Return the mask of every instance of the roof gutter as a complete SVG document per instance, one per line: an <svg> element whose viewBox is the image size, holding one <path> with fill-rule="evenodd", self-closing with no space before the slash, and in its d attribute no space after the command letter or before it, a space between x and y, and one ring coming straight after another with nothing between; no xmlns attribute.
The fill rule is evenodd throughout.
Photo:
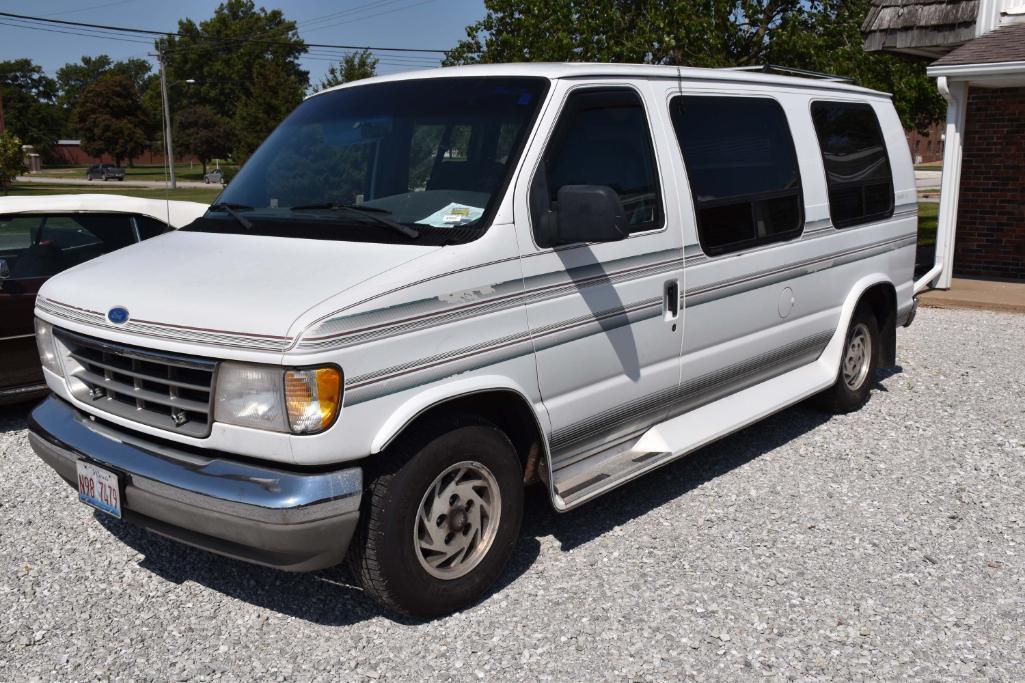
<svg viewBox="0 0 1025 683"><path fill-rule="evenodd" d="M931 77L947 77L959 79L972 79L990 77L999 77L1011 75L1025 75L1025 61L1011 61L1009 62L981 63L949 65L932 65L927 68L927 75Z"/></svg>

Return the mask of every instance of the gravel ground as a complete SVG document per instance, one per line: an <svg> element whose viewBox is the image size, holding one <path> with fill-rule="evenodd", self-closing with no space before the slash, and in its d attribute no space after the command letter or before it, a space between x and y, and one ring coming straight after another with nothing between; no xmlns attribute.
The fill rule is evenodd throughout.
<svg viewBox="0 0 1025 683"><path fill-rule="evenodd" d="M568 515L555 515L535 493L513 564L492 596L474 609L429 624L397 620L382 612L337 569L313 575L290 575L218 558L93 515L31 452L24 431L25 408L0 411L0 678L7 679L134 679L505 680L662 680L688 677L806 679L836 678L1021 680L1025 675L1025 407L1025 316L927 309L898 337L900 369L882 379L868 406L857 414L826 419L804 405L788 410Z"/></svg>

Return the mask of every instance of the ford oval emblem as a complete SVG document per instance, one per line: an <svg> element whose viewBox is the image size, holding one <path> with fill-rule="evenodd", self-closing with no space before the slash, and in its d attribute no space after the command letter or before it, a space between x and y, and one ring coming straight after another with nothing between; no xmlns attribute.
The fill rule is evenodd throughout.
<svg viewBox="0 0 1025 683"><path fill-rule="evenodd" d="M129 313L127 309L123 307L112 307L107 314L107 319L112 323L116 325L121 325L128 321L129 317Z"/></svg>

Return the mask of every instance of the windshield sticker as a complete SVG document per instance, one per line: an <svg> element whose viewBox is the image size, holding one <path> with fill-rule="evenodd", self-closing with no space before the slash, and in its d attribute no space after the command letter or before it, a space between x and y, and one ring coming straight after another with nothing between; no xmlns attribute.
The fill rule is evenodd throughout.
<svg viewBox="0 0 1025 683"><path fill-rule="evenodd" d="M435 227L459 227L480 218L484 212L483 208L474 207L453 202L417 222Z"/></svg>

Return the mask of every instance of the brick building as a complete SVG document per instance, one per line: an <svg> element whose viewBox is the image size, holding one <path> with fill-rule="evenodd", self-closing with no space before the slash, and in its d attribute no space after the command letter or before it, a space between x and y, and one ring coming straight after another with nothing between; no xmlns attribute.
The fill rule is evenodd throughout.
<svg viewBox="0 0 1025 683"><path fill-rule="evenodd" d="M936 122L923 131L913 128L905 133L914 164L942 162L944 127L941 122Z"/></svg>
<svg viewBox="0 0 1025 683"><path fill-rule="evenodd" d="M108 154L104 154L99 157L95 157L88 154L81 148L80 141L76 139L59 139L50 150L48 163L75 165L102 163L113 163L113 158ZM167 162L162 152L146 149L130 161L135 165L161 165ZM178 153L175 158L178 163L199 162L193 156ZM121 163L128 164L127 159Z"/></svg>
<svg viewBox="0 0 1025 683"><path fill-rule="evenodd" d="M936 58L927 70L948 103L937 246L937 264L941 269L935 280L936 287L949 288L952 275L979 276L1025 280L1025 0L876 0L864 24L865 49L890 51Z"/></svg>

